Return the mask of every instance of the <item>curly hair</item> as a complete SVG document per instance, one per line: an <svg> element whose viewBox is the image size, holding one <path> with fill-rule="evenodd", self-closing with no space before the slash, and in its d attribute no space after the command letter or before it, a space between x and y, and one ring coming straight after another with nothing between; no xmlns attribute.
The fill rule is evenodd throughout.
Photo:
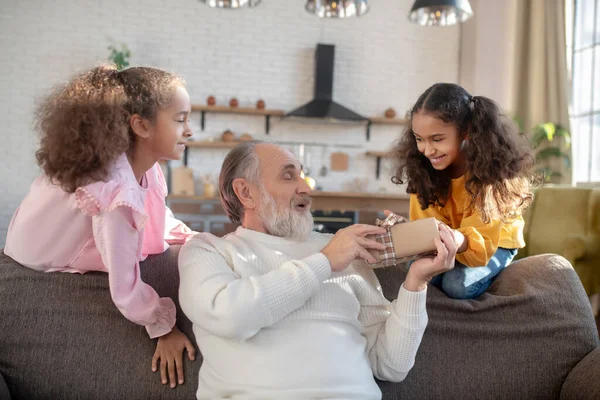
<svg viewBox="0 0 600 400"><path fill-rule="evenodd" d="M149 67L135 67L120 71L113 64L105 64L94 68L78 75L66 84L55 87L47 98L43 99L36 112L36 128L40 134L40 147L36 154L37 162L48 178L54 183L59 185L67 192L71 193L81 186L106 179L111 165L120 155L134 146L136 137L129 122L132 115L137 114L154 123L158 111L167 107L172 99L176 86L184 86L183 79L169 72Z"/></svg>
<svg viewBox="0 0 600 400"><path fill-rule="evenodd" d="M458 84L438 83L430 87L420 96L410 112L410 121L402 136L395 145L392 154L397 165L392 181L397 184L407 183L407 193L416 195L423 210L432 205L444 206L451 195L451 177L448 171L436 171L429 160L419 151L412 127L413 116L417 113L424 113L449 123L455 124L461 137L469 139L462 150L466 168L465 177L465 187L471 198L469 207L480 212L483 221L487 223L494 219L507 220L521 214L529 206L533 199L532 187L539 182L533 171L534 159L529 144L524 136L520 134L515 123L502 114L497 104L491 99L481 96L472 96Z"/></svg>

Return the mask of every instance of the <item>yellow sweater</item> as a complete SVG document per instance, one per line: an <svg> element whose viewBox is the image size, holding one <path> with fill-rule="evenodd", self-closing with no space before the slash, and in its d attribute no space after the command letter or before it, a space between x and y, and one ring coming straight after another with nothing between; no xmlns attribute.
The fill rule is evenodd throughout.
<svg viewBox="0 0 600 400"><path fill-rule="evenodd" d="M511 249L516 248L521 248L525 246L523 235L524 219L520 216L508 223L503 223L499 220L493 220L487 224L482 221L480 213L468 210L469 200L469 195L465 187L465 176L452 180L452 187L451 196L444 207L431 206L425 210L421 209L417 196L413 194L410 198L410 220L433 217L445 223L452 228L457 230L463 234L468 242L467 250L457 255L456 259L463 264L472 267L486 266L498 247Z"/></svg>

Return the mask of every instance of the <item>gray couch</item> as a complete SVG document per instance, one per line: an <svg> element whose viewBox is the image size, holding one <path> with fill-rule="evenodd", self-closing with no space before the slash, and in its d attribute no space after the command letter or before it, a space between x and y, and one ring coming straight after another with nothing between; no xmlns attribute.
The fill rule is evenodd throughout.
<svg viewBox="0 0 600 400"><path fill-rule="evenodd" d="M430 319L414 368L403 383L379 382L385 399L600 399L600 351L598 334L587 297L574 271L565 259L551 254L526 258L512 265L501 274L487 293L475 300L450 300L434 287L429 290L427 305ZM151 358L156 344L148 338L144 329L129 322L116 310L109 296L107 276L98 272L81 275L40 273L22 267L3 254L0 258L0 372L13 399L129 399L193 399L201 358L185 364L186 384L173 389L160 385L158 376L150 372ZM162 255L149 258L142 266L142 278L164 296L176 297L178 284L177 263L178 248L174 247ZM386 297L393 298L405 276L404 268L398 267L377 270ZM191 323L179 313L178 326L192 338ZM0 398L8 397L0 379Z"/></svg>

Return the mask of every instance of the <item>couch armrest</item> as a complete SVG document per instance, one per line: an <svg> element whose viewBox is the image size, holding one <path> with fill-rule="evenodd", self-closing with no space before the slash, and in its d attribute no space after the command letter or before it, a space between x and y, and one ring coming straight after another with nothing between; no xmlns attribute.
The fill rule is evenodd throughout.
<svg viewBox="0 0 600 400"><path fill-rule="evenodd" d="M570 235L563 241L563 256L573 264L576 260L593 256L600 256L600 237L596 236Z"/></svg>
<svg viewBox="0 0 600 400"><path fill-rule="evenodd" d="M591 400L600 398L600 347L597 347L579 362L568 375L562 387L560 400Z"/></svg>
<svg viewBox="0 0 600 400"><path fill-rule="evenodd" d="M5 400L11 400L11 395L8 388L6 383L1 373L0 376L0 399Z"/></svg>

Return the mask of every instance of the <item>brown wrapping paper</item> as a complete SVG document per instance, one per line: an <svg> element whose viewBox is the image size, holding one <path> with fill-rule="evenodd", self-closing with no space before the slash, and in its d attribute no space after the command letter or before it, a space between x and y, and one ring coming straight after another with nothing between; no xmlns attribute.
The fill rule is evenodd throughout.
<svg viewBox="0 0 600 400"><path fill-rule="evenodd" d="M432 255L436 254L435 238L440 238L438 227L438 221L434 218L427 218L408 222L395 224L390 228L394 250L396 257L396 264L405 263L422 257L428 255ZM380 250L369 249L370 254L374 256L376 260L376 264L369 264L374 268L382 267ZM375 235L369 235L369 239L375 239Z"/></svg>

